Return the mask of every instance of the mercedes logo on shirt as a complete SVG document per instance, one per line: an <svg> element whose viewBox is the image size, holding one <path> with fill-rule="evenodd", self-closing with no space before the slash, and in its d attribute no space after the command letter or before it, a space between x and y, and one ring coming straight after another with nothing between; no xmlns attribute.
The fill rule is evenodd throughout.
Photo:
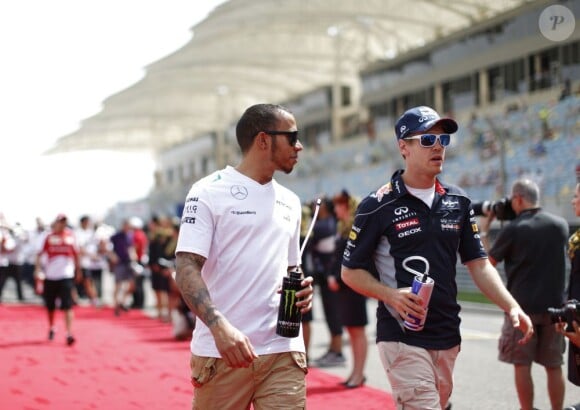
<svg viewBox="0 0 580 410"><path fill-rule="evenodd" d="M237 185L235 185L231 187L230 191L232 196L236 199L241 200L245 199L248 195L248 189L243 186Z"/></svg>

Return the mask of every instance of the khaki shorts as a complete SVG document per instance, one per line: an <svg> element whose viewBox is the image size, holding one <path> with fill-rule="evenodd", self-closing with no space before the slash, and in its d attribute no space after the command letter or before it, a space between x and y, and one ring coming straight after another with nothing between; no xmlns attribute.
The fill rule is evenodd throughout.
<svg viewBox="0 0 580 410"><path fill-rule="evenodd" d="M305 353L293 352L274 354L259 356L249 368L232 368L227 366L222 359L203 357L192 355L190 362L192 383L194 387L194 397L192 403L192 410L234 410L249 409L252 403L255 410L278 409L304 409L306 405L306 386L305 377L307 370Z"/></svg>
<svg viewBox="0 0 580 410"><path fill-rule="evenodd" d="M513 327L509 316L505 316L501 334L498 345L499 351L498 357L500 361L512 364L523 365L530 365L534 362L546 367L560 367L564 362L563 354L565 350L565 343L564 336L556 331L555 326L551 322L549 313L529 315L534 327L534 333L531 339L525 345L520 345L516 342L523 337L523 333L518 329Z"/></svg>
<svg viewBox="0 0 580 410"><path fill-rule="evenodd" d="M453 368L460 349L460 344L448 350L429 350L397 342L378 342L378 348L380 357L392 388L393 397L399 410L439 410L446 407L452 392L453 384Z"/></svg>

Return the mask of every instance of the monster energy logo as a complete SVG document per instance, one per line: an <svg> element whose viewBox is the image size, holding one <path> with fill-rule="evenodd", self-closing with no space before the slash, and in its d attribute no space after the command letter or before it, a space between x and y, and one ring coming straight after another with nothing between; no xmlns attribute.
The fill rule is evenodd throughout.
<svg viewBox="0 0 580 410"><path fill-rule="evenodd" d="M285 291L284 289L285 295L285 304L284 309L285 315L290 318L293 314L293 307L295 307L295 312L299 309L295 306L296 290L290 289L286 289Z"/></svg>

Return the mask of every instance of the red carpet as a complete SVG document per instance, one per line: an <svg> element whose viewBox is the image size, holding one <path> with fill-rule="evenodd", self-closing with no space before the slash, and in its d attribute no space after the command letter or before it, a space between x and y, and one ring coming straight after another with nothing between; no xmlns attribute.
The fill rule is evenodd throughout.
<svg viewBox="0 0 580 410"><path fill-rule="evenodd" d="M132 311L116 319L111 309L76 308L73 329L78 342L71 347L65 345L64 316L58 310L55 321L57 330L54 342L47 341L47 320L45 310L39 306L0 305L0 409L30 410L35 409L81 410L86 409L190 409L192 392L188 367L189 349L188 342L173 341L169 325L149 318L139 311ZM385 392L368 387L347 390L338 385L341 379L312 367L307 377L307 409L395 409L392 398Z"/></svg>

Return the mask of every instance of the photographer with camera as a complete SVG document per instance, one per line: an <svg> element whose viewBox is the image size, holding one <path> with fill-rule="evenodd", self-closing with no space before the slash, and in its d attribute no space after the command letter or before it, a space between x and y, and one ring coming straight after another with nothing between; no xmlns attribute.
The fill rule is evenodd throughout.
<svg viewBox="0 0 580 410"><path fill-rule="evenodd" d="M565 281L565 250L568 233L568 225L564 219L544 211L539 206L540 192L536 183L528 179L520 179L513 184L509 203L516 217L502 228L488 252L490 260L494 265L504 260L507 283L507 288L531 319L534 326L534 335L528 344L522 345L515 342L521 337L521 332L513 326L510 319L506 316L499 342L499 361L514 364L516 388L522 410L533 410L534 388L531 372L531 366L533 362L543 365L547 373L548 389L552 409L561 409L563 405L565 385L562 369L564 347L564 337L553 327L548 308L554 306L560 306L563 300ZM492 206L487 217L481 224L484 244L488 249L487 232L491 223L497 217Z"/></svg>
<svg viewBox="0 0 580 410"><path fill-rule="evenodd" d="M580 358L580 320L578 316L580 309L580 304L576 302L575 306L568 307L572 314L566 315L568 320L557 324L557 329L562 333L570 340L568 352L568 380L574 384L580 386L580 370L577 358ZM567 295L568 301L577 301L580 300L580 228L568 239L568 255L570 259L571 265ZM580 171L579 173L574 196L572 200L575 216L580 217ZM576 405L579 409L580 405Z"/></svg>

